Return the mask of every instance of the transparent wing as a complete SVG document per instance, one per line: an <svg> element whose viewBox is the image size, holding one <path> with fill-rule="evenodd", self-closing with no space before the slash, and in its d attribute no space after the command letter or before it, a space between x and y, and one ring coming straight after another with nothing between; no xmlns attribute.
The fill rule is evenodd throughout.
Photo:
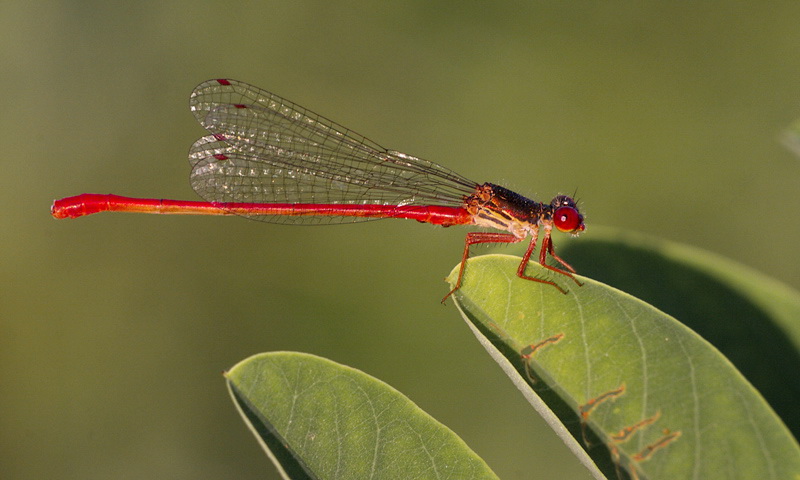
<svg viewBox="0 0 800 480"><path fill-rule="evenodd" d="M404 205L461 205L465 196L473 193L477 184L435 163L386 149L358 134L273 94L234 80L210 80L198 86L191 95L190 106L197 119L212 135L201 138L193 145L189 155L192 166L191 183L196 192L206 200L220 202L353 204ZM301 222L318 221L337 222L366 220L362 218L329 218L292 217L286 218L261 217L257 219L274 222Z"/></svg>

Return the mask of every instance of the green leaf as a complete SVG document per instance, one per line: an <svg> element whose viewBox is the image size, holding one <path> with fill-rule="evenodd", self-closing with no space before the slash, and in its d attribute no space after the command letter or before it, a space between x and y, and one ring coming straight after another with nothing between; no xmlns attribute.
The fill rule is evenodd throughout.
<svg viewBox="0 0 800 480"><path fill-rule="evenodd" d="M370 478L375 479L441 478L460 479L497 479L494 473L458 436L421 410L412 402L390 386L362 372L313 355L290 352L276 352L255 355L234 366L226 375L229 390L242 416L285 478L340 479Z"/></svg>
<svg viewBox="0 0 800 480"><path fill-rule="evenodd" d="M485 347L535 407L574 450L579 442L604 474L615 479L618 475L654 479L701 478L783 479L800 477L800 449L791 434L754 388L713 346L670 316L619 290L582 277L583 286L569 285L569 294L563 295L551 286L518 278L516 273L519 257L488 255L470 259L462 286L454 295L456 305ZM531 263L526 273L563 282L567 280ZM449 278L452 286L458 272L456 267Z"/></svg>
<svg viewBox="0 0 800 480"><path fill-rule="evenodd" d="M800 392L800 374L786 375L777 372L800 372L800 294L786 286L751 269L706 251L641 235L600 228L590 239L568 242L561 252L581 274L623 290L675 317L718 348L762 394L797 438L800 437L800 410L796 407Z"/></svg>

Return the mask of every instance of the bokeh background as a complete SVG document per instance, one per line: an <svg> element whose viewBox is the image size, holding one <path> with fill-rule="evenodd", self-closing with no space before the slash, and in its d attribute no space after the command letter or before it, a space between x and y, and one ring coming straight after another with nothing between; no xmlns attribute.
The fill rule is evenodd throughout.
<svg viewBox="0 0 800 480"><path fill-rule="evenodd" d="M589 227L608 224L698 246L732 258L800 289L797 243L800 238L800 162L777 139L800 114L800 2L703 2L699 4L648 2L366 2L40 1L6 0L0 4L0 124L3 148L0 229L0 478L277 478L274 469L238 417L226 392L221 372L247 356L263 351L294 350L317 354L360 369L393 385L459 434L504 478L590 478L483 352L452 306L438 303L447 290L443 278L458 261L466 229L444 229L407 221L370 222L348 226L292 227L227 218L178 217L110 214L59 222L48 216L52 199L87 192L195 200L188 183L187 149L203 132L188 111L188 95L197 83L216 76L240 79L275 92L346 125L388 147L436 161L478 181L492 181L541 200L577 190Z"/></svg>

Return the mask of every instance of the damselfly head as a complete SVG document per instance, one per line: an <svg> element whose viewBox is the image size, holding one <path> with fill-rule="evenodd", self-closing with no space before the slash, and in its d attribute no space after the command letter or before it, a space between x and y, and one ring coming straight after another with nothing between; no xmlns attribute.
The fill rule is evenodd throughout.
<svg viewBox="0 0 800 480"><path fill-rule="evenodd" d="M570 196L560 195L554 198L551 203L553 223L558 230L566 233L577 234L585 230L585 226L583 222L584 218L577 208L577 204Z"/></svg>

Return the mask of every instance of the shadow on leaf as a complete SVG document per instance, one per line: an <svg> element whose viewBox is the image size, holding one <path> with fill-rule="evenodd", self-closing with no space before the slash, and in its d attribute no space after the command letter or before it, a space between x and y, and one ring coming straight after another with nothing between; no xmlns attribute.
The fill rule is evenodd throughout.
<svg viewBox="0 0 800 480"><path fill-rule="evenodd" d="M660 253L656 248L589 239L567 243L560 252L580 274L611 285L636 297L675 317L719 349L760 392L783 420L796 438L800 438L800 411L795 404L800 395L800 354L768 312L716 277L689 264L681 263Z"/></svg>

